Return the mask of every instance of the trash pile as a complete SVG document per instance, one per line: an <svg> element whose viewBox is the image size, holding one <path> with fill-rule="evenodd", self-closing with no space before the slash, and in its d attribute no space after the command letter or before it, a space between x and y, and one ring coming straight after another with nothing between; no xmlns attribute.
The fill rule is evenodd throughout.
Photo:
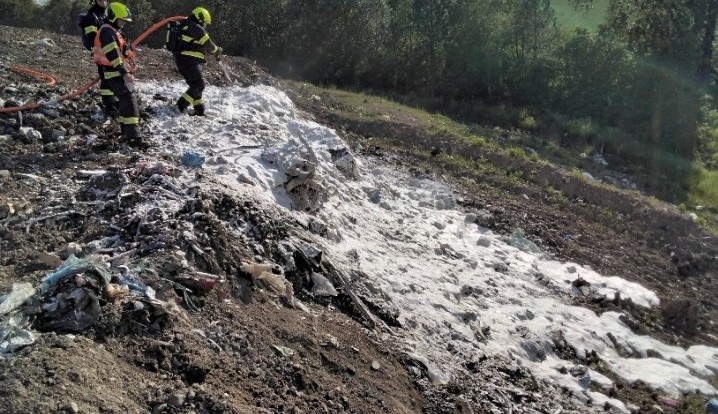
<svg viewBox="0 0 718 414"><path fill-rule="evenodd" d="M2 304L2 353L9 354L33 343L38 332L81 332L97 325L108 306L116 307L126 317L134 318L150 331L160 331L185 318L182 313L201 311L203 296L227 281L227 277L246 277L254 287L274 295L289 307L306 310L306 306L295 297L295 290L310 300L340 296L334 284L322 274L324 265L332 268L320 249L303 241L301 234L311 234L299 222L287 221L286 215L263 211L252 201L229 192L218 195L214 190L221 184L211 178L193 177L166 163L140 160L131 167L114 165L104 170L82 170L77 173L79 187L76 192L78 200L93 208L95 225L107 230L103 237L84 243L71 243L59 253L67 257L63 262L55 253L41 253L44 263L59 266L36 287L26 283L16 284ZM309 179L294 187L309 186ZM152 261L143 263L142 258L151 255ZM362 310L361 302L354 298L357 309ZM123 329L115 326L102 329ZM274 256L276 263L268 262ZM185 160L178 163L187 166Z"/></svg>
<svg viewBox="0 0 718 414"><path fill-rule="evenodd" d="M33 330L43 332L78 333L96 325L101 318L103 306L110 304L122 308L132 308L136 317L141 310L143 322L160 329L173 320L168 316L178 310L169 304L155 298L152 290L124 277L121 272L113 272L100 255L92 255L81 259L71 254L54 273L47 275L40 286L34 287L28 283L16 283L11 293L0 302L0 312L2 319L0 330L0 354L6 356L35 342L38 333Z"/></svg>

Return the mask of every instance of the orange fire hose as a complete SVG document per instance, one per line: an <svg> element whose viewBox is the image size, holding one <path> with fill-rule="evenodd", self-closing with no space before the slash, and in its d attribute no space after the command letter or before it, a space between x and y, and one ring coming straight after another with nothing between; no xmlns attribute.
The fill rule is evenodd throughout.
<svg viewBox="0 0 718 414"><path fill-rule="evenodd" d="M187 16L173 16L156 23L146 30L132 42L132 46L138 46L148 35L172 21L177 21L184 20ZM89 90L93 85L99 81L99 77L95 77L92 81L81 87L80 89L67 94L59 98L56 102L59 102L74 98ZM34 110L43 106L43 103L38 103L34 104L16 107L0 108L0 113L5 113L23 111ZM10 69L18 68L18 70L29 73L37 77L48 80L48 85L54 85L55 79L51 76L28 68L12 67ZM51 79L53 83L49 83Z"/></svg>
<svg viewBox="0 0 718 414"><path fill-rule="evenodd" d="M16 65L8 68L13 71L22 73L26 73L33 77L40 78L46 80L47 85L51 86L56 84L56 79L50 75L25 67Z"/></svg>

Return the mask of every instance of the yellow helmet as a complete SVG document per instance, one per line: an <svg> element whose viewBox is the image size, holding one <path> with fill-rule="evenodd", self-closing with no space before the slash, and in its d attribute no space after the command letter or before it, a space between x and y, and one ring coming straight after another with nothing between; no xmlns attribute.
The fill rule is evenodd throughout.
<svg viewBox="0 0 718 414"><path fill-rule="evenodd" d="M108 5L105 13L107 22L114 23L118 19L122 19L131 22L132 20L132 15L129 9L124 4L117 2L113 2Z"/></svg>
<svg viewBox="0 0 718 414"><path fill-rule="evenodd" d="M203 7L196 7L192 12L192 14L199 23L204 24L211 24L211 16L208 10Z"/></svg>

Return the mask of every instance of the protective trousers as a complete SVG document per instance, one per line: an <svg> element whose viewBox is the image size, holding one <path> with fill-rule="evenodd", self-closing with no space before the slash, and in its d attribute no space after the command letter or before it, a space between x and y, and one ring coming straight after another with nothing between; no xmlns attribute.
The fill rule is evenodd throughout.
<svg viewBox="0 0 718 414"><path fill-rule="evenodd" d="M189 87L177 102L177 106L180 112L184 112L191 104L194 108L195 114L200 116L204 115L205 109L204 101L202 95L205 88L205 81L201 69L201 64L197 59L191 58L185 58L181 56L177 56L176 61L179 72L183 76Z"/></svg>
<svg viewBox="0 0 718 414"><path fill-rule="evenodd" d="M139 109L136 97L133 91L133 85L128 87L122 76L117 76L106 80L107 84L119 101L119 120L121 127L123 136L128 139L132 140L140 138L139 123Z"/></svg>
<svg viewBox="0 0 718 414"><path fill-rule="evenodd" d="M118 108L118 104L117 99L115 95L109 86L108 81L104 78L103 66L97 63L97 67L100 81L99 91L102 100L104 111L108 116L115 117L119 115Z"/></svg>

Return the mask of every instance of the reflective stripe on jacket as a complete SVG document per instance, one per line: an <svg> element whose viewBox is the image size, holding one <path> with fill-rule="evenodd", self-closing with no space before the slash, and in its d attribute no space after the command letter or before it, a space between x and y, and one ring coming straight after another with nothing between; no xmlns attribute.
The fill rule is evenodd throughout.
<svg viewBox="0 0 718 414"><path fill-rule="evenodd" d="M132 70L131 66L126 62L126 57L132 58L135 53L128 49L126 42L122 34L109 24L104 24L98 32L95 38L93 56L94 62L105 67L107 67L105 71L105 79L109 79L115 77L124 75Z"/></svg>
<svg viewBox="0 0 718 414"><path fill-rule="evenodd" d="M219 49L211 40L205 28L189 17L181 23L179 37L179 55L194 58L202 62L206 61L205 52L209 43L212 48L211 53L215 53Z"/></svg>
<svg viewBox="0 0 718 414"><path fill-rule="evenodd" d="M83 44L88 50L92 50L92 46L97 33L104 20L104 15L105 9L95 3L85 14L83 19L79 24L83 31Z"/></svg>

